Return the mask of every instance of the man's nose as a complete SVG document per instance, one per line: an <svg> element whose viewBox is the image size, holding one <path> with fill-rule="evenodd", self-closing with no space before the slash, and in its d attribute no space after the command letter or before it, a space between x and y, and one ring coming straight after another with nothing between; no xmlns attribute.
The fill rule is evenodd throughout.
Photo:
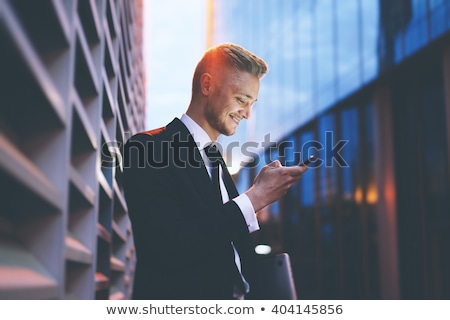
<svg viewBox="0 0 450 320"><path fill-rule="evenodd" d="M247 107L241 110L240 111L239 113L242 118L249 119L251 115L251 106L250 106L248 107Z"/></svg>

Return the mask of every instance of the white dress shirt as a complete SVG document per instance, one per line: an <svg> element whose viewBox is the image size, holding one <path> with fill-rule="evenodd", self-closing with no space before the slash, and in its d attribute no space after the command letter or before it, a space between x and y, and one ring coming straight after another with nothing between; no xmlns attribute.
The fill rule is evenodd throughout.
<svg viewBox="0 0 450 320"><path fill-rule="evenodd" d="M209 176L211 177L211 167L209 164L209 159L206 154L204 150L205 147L212 143L212 141L206 132L191 118L187 115L183 114L180 120L183 122L191 134L199 149L202 157L207 167ZM248 227L250 233L259 230L259 226L253 206L248 196L245 193L240 195L233 199L240 208ZM222 178L222 168L223 167L219 166L219 179L223 202L229 201L228 193Z"/></svg>
<svg viewBox="0 0 450 320"><path fill-rule="evenodd" d="M197 145L208 170L208 173L211 178L211 168L209 160L204 149L204 148L212 143L212 141L208 134L191 118L187 114L183 114L180 120L182 121L189 131ZM248 196L244 193L232 199L237 204L241 211L248 227L249 233L259 230L259 226L253 206ZM222 167L219 165L219 180L223 203L230 201L222 176ZM241 264L239 256L233 244L235 256L235 261L239 271L241 272ZM247 292L249 288L248 284L243 277Z"/></svg>

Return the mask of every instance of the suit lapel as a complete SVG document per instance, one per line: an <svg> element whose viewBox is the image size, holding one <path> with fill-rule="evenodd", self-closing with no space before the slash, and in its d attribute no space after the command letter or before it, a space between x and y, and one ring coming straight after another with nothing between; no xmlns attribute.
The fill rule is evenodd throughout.
<svg viewBox="0 0 450 320"><path fill-rule="evenodd" d="M188 176L189 180L194 181L193 185L201 194L206 196L207 200L211 205L215 205L214 198L214 194L212 188L212 184L204 162L197 145L192 136L184 124L176 117L167 127L167 134L171 135L169 138L172 144L171 153L172 151L172 160L174 161L174 165L182 170Z"/></svg>

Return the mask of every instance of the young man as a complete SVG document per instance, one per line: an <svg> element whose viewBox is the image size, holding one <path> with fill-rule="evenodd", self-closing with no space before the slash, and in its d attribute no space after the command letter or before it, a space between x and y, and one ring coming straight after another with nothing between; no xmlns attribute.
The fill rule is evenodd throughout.
<svg viewBox="0 0 450 320"><path fill-rule="evenodd" d="M232 135L241 121L250 117L253 104L257 100L261 79L267 71L266 62L238 45L226 43L207 50L196 68L193 79L192 98L187 110L180 119L176 118L165 127L135 135L127 143L124 150L124 187L133 229L137 258L133 299L241 299L251 292L252 282L255 273L254 254L250 239L250 233L259 229L257 214L259 210L282 197L286 192L302 175L306 167L283 167L279 161L274 161L261 170L250 189L239 195L224 164L212 145L221 134Z"/></svg>

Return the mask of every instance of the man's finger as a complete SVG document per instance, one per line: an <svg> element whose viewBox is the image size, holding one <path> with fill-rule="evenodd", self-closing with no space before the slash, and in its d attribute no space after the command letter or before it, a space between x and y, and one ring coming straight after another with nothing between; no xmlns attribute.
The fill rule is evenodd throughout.
<svg viewBox="0 0 450 320"><path fill-rule="evenodd" d="M270 167L274 167L276 168L278 167L282 167L282 165L280 161L279 160L275 160L267 165Z"/></svg>

